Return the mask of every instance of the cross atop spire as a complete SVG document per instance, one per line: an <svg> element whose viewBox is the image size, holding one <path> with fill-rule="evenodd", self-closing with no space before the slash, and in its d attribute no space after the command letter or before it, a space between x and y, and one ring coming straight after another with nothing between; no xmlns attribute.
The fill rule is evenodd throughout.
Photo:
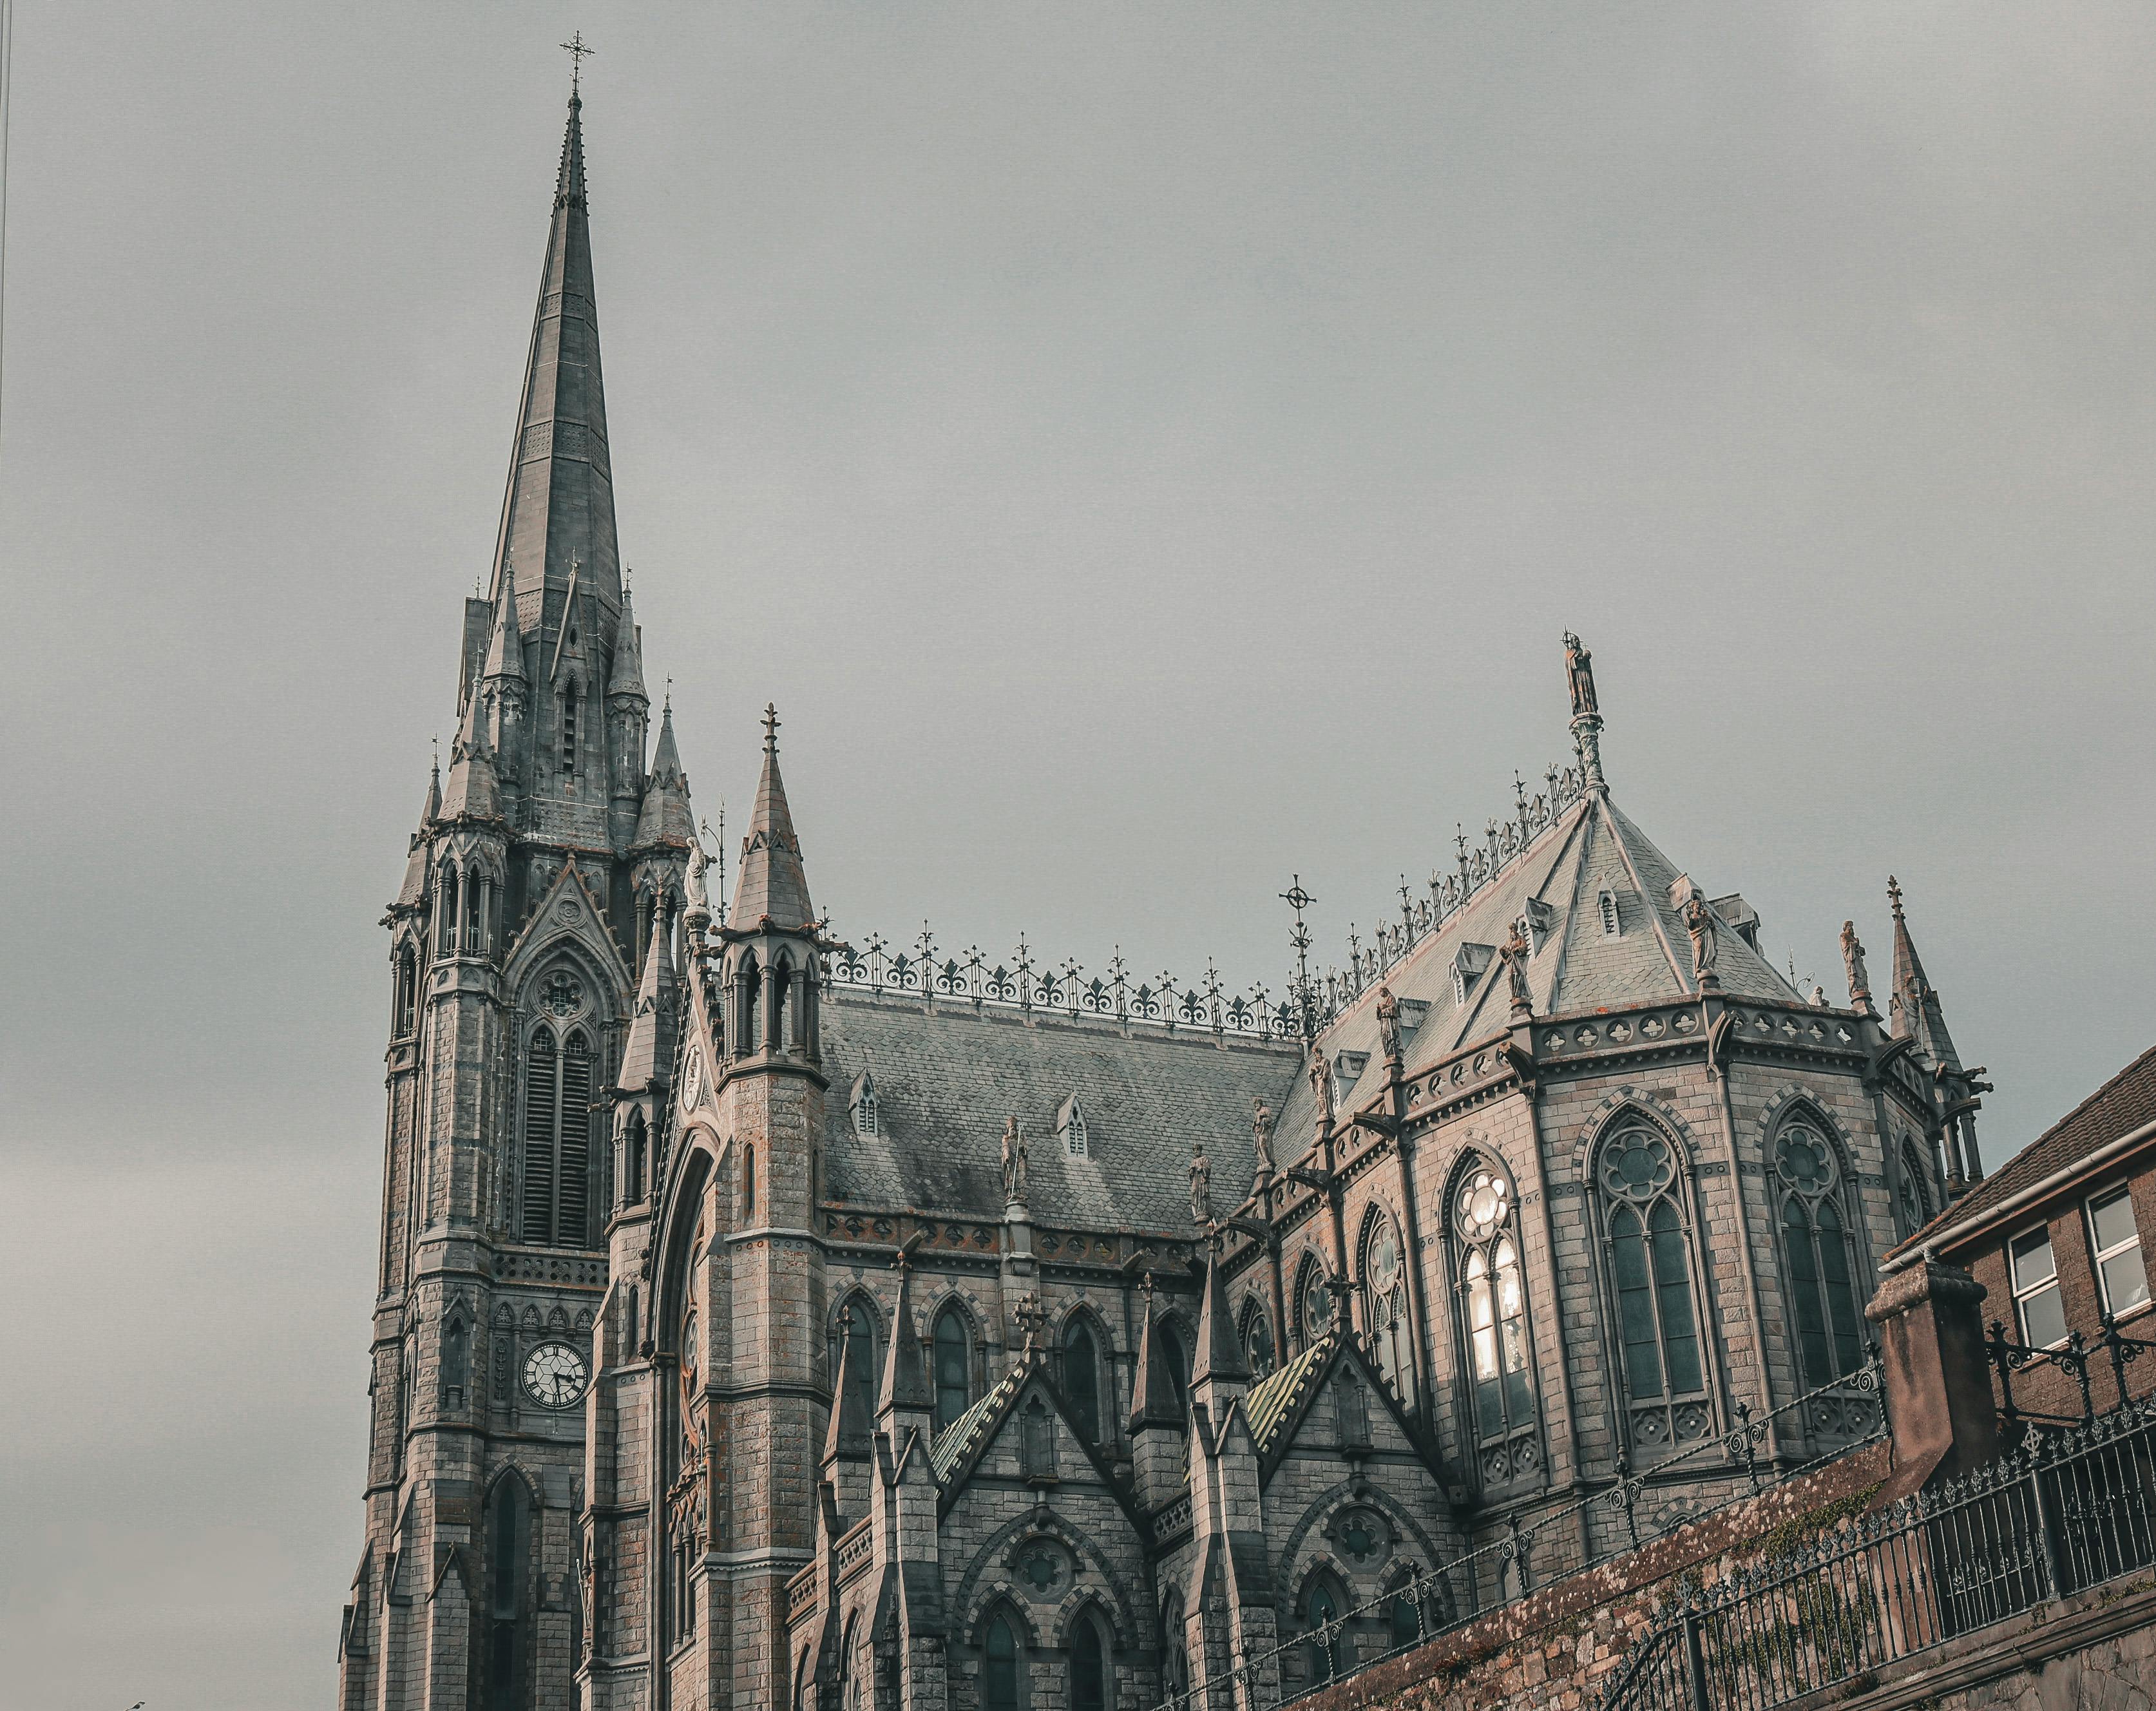
<svg viewBox="0 0 2156 1711"><path fill-rule="evenodd" d="M773 755L777 753L776 732L781 724L775 710L775 703L767 703L764 713L762 722L765 732L765 753Z"/></svg>
<svg viewBox="0 0 2156 1711"><path fill-rule="evenodd" d="M581 30L577 30L570 40L559 44L572 58L572 100L580 99L581 59L595 54L596 50L586 45L581 34Z"/></svg>

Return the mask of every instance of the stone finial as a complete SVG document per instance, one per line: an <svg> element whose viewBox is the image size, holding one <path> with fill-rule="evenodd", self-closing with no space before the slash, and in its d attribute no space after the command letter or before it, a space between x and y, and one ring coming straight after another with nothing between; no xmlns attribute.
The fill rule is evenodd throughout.
<svg viewBox="0 0 2156 1711"><path fill-rule="evenodd" d="M1868 1016L1874 1014L1863 947L1856 934L1852 921L1845 920L1840 935L1840 941L1846 972L1852 1008L1859 1014Z"/></svg>
<svg viewBox="0 0 2156 1711"><path fill-rule="evenodd" d="M1567 629L1563 636L1571 709L1570 725L1581 764L1584 783L1589 789L1604 786L1599 747L1599 736L1602 725L1593 672L1591 653L1576 634Z"/></svg>

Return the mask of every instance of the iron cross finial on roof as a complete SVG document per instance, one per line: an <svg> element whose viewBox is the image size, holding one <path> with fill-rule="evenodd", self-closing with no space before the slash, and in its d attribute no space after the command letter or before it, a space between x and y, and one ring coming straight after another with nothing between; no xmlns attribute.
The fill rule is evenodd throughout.
<svg viewBox="0 0 2156 1711"><path fill-rule="evenodd" d="M580 95L581 62L583 58L595 54L596 50L586 45L581 34L581 30L577 30L569 41L559 44L562 49L571 54L572 60L572 99L579 98Z"/></svg>

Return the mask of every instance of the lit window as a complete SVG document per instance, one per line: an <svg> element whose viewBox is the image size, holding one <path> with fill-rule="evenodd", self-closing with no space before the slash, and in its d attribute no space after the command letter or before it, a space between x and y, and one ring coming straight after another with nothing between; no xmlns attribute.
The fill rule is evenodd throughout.
<svg viewBox="0 0 2156 1711"><path fill-rule="evenodd" d="M2150 1293L2136 1220L2128 1189L2123 1187L2091 1204L2088 1210L2093 1255L2106 1310L2115 1317L2149 1301Z"/></svg>
<svg viewBox="0 0 2156 1711"><path fill-rule="evenodd" d="M2048 1230L2041 1226L2013 1241L2010 1250L2013 1289L2023 1339L2030 1347L2046 1348L2065 1340L2067 1328Z"/></svg>
<svg viewBox="0 0 2156 1711"><path fill-rule="evenodd" d="M1604 889L1599 894L1598 905L1604 936L1616 937L1621 935L1621 922L1617 898L1614 891Z"/></svg>

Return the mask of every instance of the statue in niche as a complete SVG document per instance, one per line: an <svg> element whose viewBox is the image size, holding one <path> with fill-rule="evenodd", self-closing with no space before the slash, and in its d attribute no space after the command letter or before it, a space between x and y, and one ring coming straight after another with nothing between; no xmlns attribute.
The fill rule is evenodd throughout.
<svg viewBox="0 0 2156 1711"><path fill-rule="evenodd" d="M1209 1197L1210 1165L1204 1148L1203 1138L1194 1138L1194 1154L1188 1169L1191 1212L1194 1223L1202 1230L1209 1226L1212 1220Z"/></svg>
<svg viewBox="0 0 2156 1711"><path fill-rule="evenodd" d="M1254 1101L1254 1145L1257 1174L1261 1178L1270 1178L1276 1169L1272 1150L1272 1135L1274 1115L1270 1107L1261 1097Z"/></svg>
<svg viewBox="0 0 2156 1711"><path fill-rule="evenodd" d="M1330 1128L1334 1123L1336 1112L1334 1082L1330 1062L1322 1047L1313 1049L1308 1075L1317 1107L1318 1120L1322 1128Z"/></svg>
<svg viewBox="0 0 2156 1711"><path fill-rule="evenodd" d="M1007 1201L1023 1201L1026 1195L1028 1165L1028 1150L1018 1119L1013 1116L1007 1118L1001 1144L1001 1163Z"/></svg>
<svg viewBox="0 0 2156 1711"><path fill-rule="evenodd" d="M1397 1062L1401 1059L1402 1045L1399 1002L1387 984L1380 984L1375 1007L1383 1054L1388 1061Z"/></svg>
<svg viewBox="0 0 2156 1711"><path fill-rule="evenodd" d="M1861 1013L1869 1014L1871 1003L1868 974L1864 960L1864 949L1856 933L1852 921L1845 921L1840 937L1852 1006Z"/></svg>
<svg viewBox="0 0 2156 1711"><path fill-rule="evenodd" d="M1714 912L1696 889L1687 898L1681 914L1690 938L1695 975L1702 986L1714 979L1717 948Z"/></svg>
<svg viewBox="0 0 2156 1711"><path fill-rule="evenodd" d="M1598 712L1590 652L1575 634L1566 630L1563 640L1566 653L1566 670L1570 692L1573 717L1594 716Z"/></svg>

